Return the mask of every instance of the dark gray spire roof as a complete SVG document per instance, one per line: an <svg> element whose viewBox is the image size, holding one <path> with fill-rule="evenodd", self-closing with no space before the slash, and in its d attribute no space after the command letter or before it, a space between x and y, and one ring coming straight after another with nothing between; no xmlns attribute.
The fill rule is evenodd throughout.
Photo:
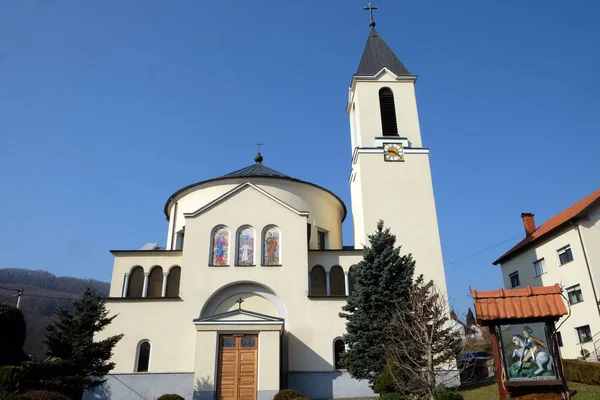
<svg viewBox="0 0 600 400"><path fill-rule="evenodd" d="M290 177L282 173L268 167L262 164L263 157L258 153L255 158L256 163L249 166L222 176L219 178L244 177L249 176L256 177L264 176L273 177L290 178Z"/></svg>
<svg viewBox="0 0 600 400"><path fill-rule="evenodd" d="M396 75L411 75L407 69L390 48L383 39L376 31L373 25L371 27L369 37L366 45L357 71L355 75L362 76L374 76L385 67Z"/></svg>

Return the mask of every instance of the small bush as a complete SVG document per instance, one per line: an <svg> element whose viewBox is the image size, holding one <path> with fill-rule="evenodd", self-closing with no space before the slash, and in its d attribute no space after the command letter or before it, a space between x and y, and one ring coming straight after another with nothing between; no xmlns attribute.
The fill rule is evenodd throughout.
<svg viewBox="0 0 600 400"><path fill-rule="evenodd" d="M294 400L313 400L309 397L299 397Z"/></svg>
<svg viewBox="0 0 600 400"><path fill-rule="evenodd" d="M0 397L10 394L15 393L19 390L20 385L23 375L23 367L9 366L0 366Z"/></svg>
<svg viewBox="0 0 600 400"><path fill-rule="evenodd" d="M434 395L434 399L437 400L464 400L463 396L454 390L443 387L439 387L435 392Z"/></svg>
<svg viewBox="0 0 600 400"><path fill-rule="evenodd" d="M56 392L44 391L31 391L26 393L12 396L7 399L11 400L70 400L67 396Z"/></svg>
<svg viewBox="0 0 600 400"><path fill-rule="evenodd" d="M387 392L389 393L382 394L379 398L378 400L412 400L412 397L403 395L397 393L393 393Z"/></svg>
<svg viewBox="0 0 600 400"><path fill-rule="evenodd" d="M395 393L396 389L394 382L390 373L388 367L385 367L382 372L377 378L375 383L373 387L373 391L381 395L388 393Z"/></svg>
<svg viewBox="0 0 600 400"><path fill-rule="evenodd" d="M161 395L157 400L185 400L182 396L175 394L163 394L165 395Z"/></svg>
<svg viewBox="0 0 600 400"><path fill-rule="evenodd" d="M273 400L293 400L302 397L302 396L298 391L290 389L285 389L280 391L275 395Z"/></svg>
<svg viewBox="0 0 600 400"><path fill-rule="evenodd" d="M595 363L575 360L563 360L563 363L567 380L570 381L593 385L600 385L600 365Z"/></svg>

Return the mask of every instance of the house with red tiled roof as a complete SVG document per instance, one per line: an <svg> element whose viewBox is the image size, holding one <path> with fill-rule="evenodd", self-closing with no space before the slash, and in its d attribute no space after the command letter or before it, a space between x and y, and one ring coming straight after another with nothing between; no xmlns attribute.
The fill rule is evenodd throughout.
<svg viewBox="0 0 600 400"><path fill-rule="evenodd" d="M521 213L526 237L497 259L493 264L501 266L505 288L509 289L542 286L550 286L558 284L563 288L564 301L571 313L559 321L559 340L562 345L561 351L564 358L575 358L580 356L582 348L593 353L595 347L600 349L600 189L597 190L538 226L532 213Z"/></svg>

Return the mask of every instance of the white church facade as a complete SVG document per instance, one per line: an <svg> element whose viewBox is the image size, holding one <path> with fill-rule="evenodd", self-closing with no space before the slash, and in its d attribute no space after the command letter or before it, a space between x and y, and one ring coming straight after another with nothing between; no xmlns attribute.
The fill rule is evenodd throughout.
<svg viewBox="0 0 600 400"><path fill-rule="evenodd" d="M415 94L415 80L372 26L362 59L348 91L347 112L349 116L352 151L350 180L355 247L343 246L342 225L348 210L342 200L329 190L279 172L264 165L261 154L246 168L184 187L168 198L164 210L168 223L166 246L112 251L115 258L107 307L118 316L98 338L124 333L111 358L116 364L104 388L87 396L93 398L128 399L154 399L164 393L177 393L190 400L270 400L281 388L293 388L314 399L362 397L373 394L367 383L353 379L339 364L339 355L344 349L345 320L338 315L353 287L352 268L362 260L362 246L380 218L390 227L404 253L412 253L417 262L415 272L433 280L445 293L446 287L429 161L429 150L422 145Z"/></svg>

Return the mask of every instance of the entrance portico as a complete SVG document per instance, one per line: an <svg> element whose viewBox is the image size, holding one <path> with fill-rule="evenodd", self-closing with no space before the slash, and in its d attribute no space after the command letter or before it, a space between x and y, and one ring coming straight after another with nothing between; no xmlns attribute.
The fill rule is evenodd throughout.
<svg viewBox="0 0 600 400"><path fill-rule="evenodd" d="M280 385L281 336L284 328L284 319L246 310L240 309L194 320L197 333L194 381L194 400L270 400L279 391Z"/></svg>

